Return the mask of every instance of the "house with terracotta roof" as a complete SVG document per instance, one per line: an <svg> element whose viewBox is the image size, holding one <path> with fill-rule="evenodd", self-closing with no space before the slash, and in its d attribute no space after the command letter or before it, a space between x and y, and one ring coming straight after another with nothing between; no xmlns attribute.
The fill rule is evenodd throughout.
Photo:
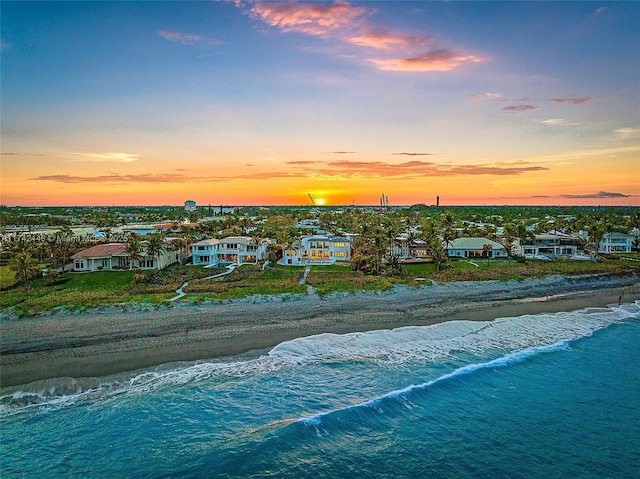
<svg viewBox="0 0 640 479"><path fill-rule="evenodd" d="M144 269L161 269L174 263L178 262L182 252L174 250L170 245L171 239L167 239L165 250L155 256L144 255L144 242L142 243L143 249L143 257L133 265L130 264L130 256L126 251L126 247L124 243L112 243L96 245L81 251L71 256L73 267L72 271L77 272L85 272L107 270L125 270L134 267Z"/></svg>
<svg viewBox="0 0 640 479"><path fill-rule="evenodd" d="M129 269L129 256L126 252L125 243L110 243L96 245L70 256L73 263L73 271L91 271L104 270Z"/></svg>

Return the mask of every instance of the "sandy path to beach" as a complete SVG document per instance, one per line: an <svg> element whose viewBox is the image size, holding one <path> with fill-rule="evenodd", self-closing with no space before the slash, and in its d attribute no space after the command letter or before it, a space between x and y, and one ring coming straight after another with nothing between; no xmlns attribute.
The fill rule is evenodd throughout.
<svg viewBox="0 0 640 479"><path fill-rule="evenodd" d="M518 282L490 282L456 283L415 288L398 288L392 292L343 295L321 298L310 296L286 300L275 298L268 300L249 299L222 304L182 305L158 310L122 312L113 309L72 315L47 316L0 321L0 385L6 387L56 377L94 377L156 366L164 363L233 356L272 347L286 340L322 333L340 333L392 328L411 325L426 325L454 319L483 320L545 312L570 311L587 307L601 307L618 302L621 293L625 302L640 299L640 285L636 277L619 278L601 276L568 280L558 277Z"/></svg>

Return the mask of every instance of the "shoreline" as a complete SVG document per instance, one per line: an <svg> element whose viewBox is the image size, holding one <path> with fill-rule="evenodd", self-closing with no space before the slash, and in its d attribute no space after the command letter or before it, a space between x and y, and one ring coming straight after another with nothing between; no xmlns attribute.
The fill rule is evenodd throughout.
<svg viewBox="0 0 640 479"><path fill-rule="evenodd" d="M185 362L257 354L288 340L323 333L344 333L413 326L423 326L454 320L490 321L497 318L602 307L618 303L621 293L626 303L640 299L640 280L637 276L616 277L600 275L576 278L553 277L507 282L496 281L451 283L413 288L403 287L387 292L366 292L320 298L314 295L291 299L248 300L217 304L187 305L149 311L94 311L71 315L55 315L1 321L0 387L6 388L48 379L67 377L79 378L100 377L155 367L166 363Z"/></svg>

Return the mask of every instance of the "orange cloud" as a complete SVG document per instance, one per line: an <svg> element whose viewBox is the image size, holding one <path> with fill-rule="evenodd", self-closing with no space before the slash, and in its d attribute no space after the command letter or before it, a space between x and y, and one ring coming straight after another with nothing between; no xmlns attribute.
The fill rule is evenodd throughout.
<svg viewBox="0 0 640 479"><path fill-rule="evenodd" d="M260 3L255 4L250 10L250 14L255 18L259 18L270 26L277 27L286 32L299 32L311 35L324 36L341 29L351 29L353 25L359 23L362 16L366 14L367 10L359 7L354 7L345 2L338 2L331 4L301 3Z"/></svg>
<svg viewBox="0 0 640 479"><path fill-rule="evenodd" d="M369 61L374 64L377 68L384 71L407 72L448 71L452 70L468 62L479 63L481 59L472 55L465 55L458 52L445 49L440 49L421 54L417 56L408 58L370 59Z"/></svg>
<svg viewBox="0 0 640 479"><path fill-rule="evenodd" d="M374 27L366 18L374 11L363 7L355 7L344 1L339 1L330 4L308 3L282 3L256 2L248 11L249 15L285 32L296 32L323 38L332 38L347 46L363 48L389 53L393 58L372 57L367 60L379 70L403 72L450 71L467 62L478 62L482 60L476 56L445 49L438 49L431 47L435 42L434 36L423 34L407 34Z"/></svg>
<svg viewBox="0 0 640 479"><path fill-rule="evenodd" d="M326 163L318 161L306 161L288 162L289 165L307 167L312 164L327 166L328 169L322 168L314 169L314 173L327 176L354 177L416 178L421 177L437 177L471 175L494 175L498 176L519 175L526 172L548 170L548 168L539 166L515 166L511 165L503 166L499 164L489 165L440 165L435 163L416 160L395 164L376 161L331 161Z"/></svg>
<svg viewBox="0 0 640 479"><path fill-rule="evenodd" d="M408 48L416 46L424 46L433 42L434 38L429 35L406 35L387 31L386 29L381 31L364 31L347 39L354 44L365 47L369 47L377 49ZM368 28L363 28L363 30L372 30Z"/></svg>
<svg viewBox="0 0 640 479"><path fill-rule="evenodd" d="M225 178L217 177L199 177L176 174L159 174L155 175L151 174L121 175L118 174L95 176L90 177L61 174L59 175L50 175L31 178L31 180L46 181L53 181L70 184L91 183L179 183L198 182L223 181Z"/></svg>
<svg viewBox="0 0 640 479"><path fill-rule="evenodd" d="M238 180L269 180L283 178L322 178L327 180L365 178L409 179L413 178L482 175L504 176L519 175L526 172L548 170L548 168L539 166L529 166L522 162L517 163L521 166L497 164L471 165L441 165L435 163L415 160L397 164L374 161L352 161L341 160L328 162L314 161L292 161L287 163L295 171L274 171L228 176L195 176L180 174L142 174L122 175L118 174L94 176L76 176L64 174L40 176L29 179L37 181L51 181L68 184L87 184L96 183L119 184L148 183L172 183L176 184L218 182Z"/></svg>

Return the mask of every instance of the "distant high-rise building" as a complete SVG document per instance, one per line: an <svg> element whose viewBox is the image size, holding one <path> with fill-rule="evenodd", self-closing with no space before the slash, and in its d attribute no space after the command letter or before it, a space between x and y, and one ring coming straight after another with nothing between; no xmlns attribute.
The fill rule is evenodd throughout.
<svg viewBox="0 0 640 479"><path fill-rule="evenodd" d="M187 200L184 204L184 208L186 212L194 212L197 210L196 203L195 201L191 200Z"/></svg>
<svg viewBox="0 0 640 479"><path fill-rule="evenodd" d="M436 198L436 207L439 207L439 203L440 199L439 194Z"/></svg>

